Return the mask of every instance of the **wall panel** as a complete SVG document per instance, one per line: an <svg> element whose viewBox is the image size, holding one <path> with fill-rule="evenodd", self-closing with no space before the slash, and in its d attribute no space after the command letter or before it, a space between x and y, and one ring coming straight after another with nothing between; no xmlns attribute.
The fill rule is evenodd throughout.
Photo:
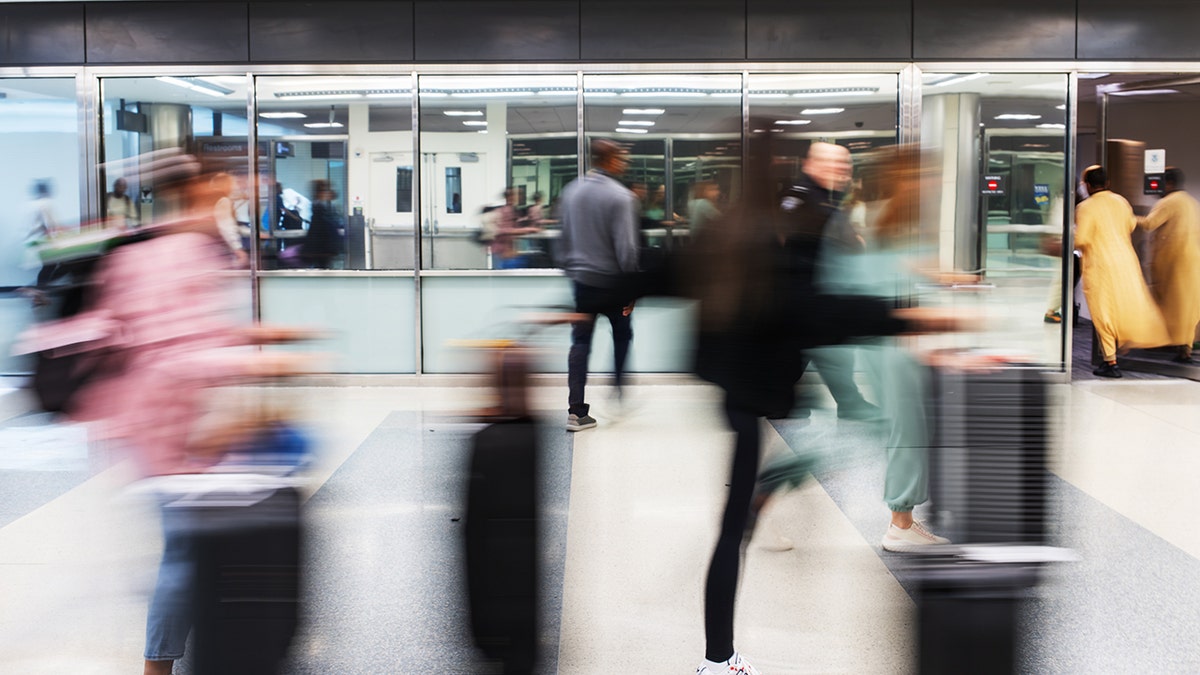
<svg viewBox="0 0 1200 675"><path fill-rule="evenodd" d="M577 3L551 0L514 0L506 3L483 0L417 0L415 12L415 56L418 61L460 62L465 61L573 61L579 59L579 11Z"/></svg>
<svg viewBox="0 0 1200 675"><path fill-rule="evenodd" d="M664 0L653 2L630 0L581 0L581 57L585 60L666 60L671 61L740 60L746 57L746 35L745 0Z"/></svg>
<svg viewBox="0 0 1200 675"><path fill-rule="evenodd" d="M37 65L82 63L84 58L84 5L80 3L48 3L0 4L0 65Z"/></svg>
<svg viewBox="0 0 1200 675"><path fill-rule="evenodd" d="M251 62L294 62L301 63L411 61L414 55L412 2L394 2L346 1L342 2L251 2L249 9L249 54Z"/></svg>
<svg viewBox="0 0 1200 675"><path fill-rule="evenodd" d="M246 63L249 59L247 8L246 2L99 2L86 5L86 55L88 63Z"/></svg>
<svg viewBox="0 0 1200 675"><path fill-rule="evenodd" d="M965 2L961 0L913 0L913 58L920 60L998 59L1032 60L1037 59L1073 59L1075 55L1075 0L1005 0L1001 2Z"/></svg>
<svg viewBox="0 0 1200 675"><path fill-rule="evenodd" d="M1131 59L1200 59L1200 3L1171 0L1141 0L1134 2L1107 0L1078 0L1078 58L1124 60Z"/></svg>
<svg viewBox="0 0 1200 675"><path fill-rule="evenodd" d="M909 3L892 0L810 0L801 6L794 0L747 0L747 58L754 60L908 60L912 52L912 13Z"/></svg>

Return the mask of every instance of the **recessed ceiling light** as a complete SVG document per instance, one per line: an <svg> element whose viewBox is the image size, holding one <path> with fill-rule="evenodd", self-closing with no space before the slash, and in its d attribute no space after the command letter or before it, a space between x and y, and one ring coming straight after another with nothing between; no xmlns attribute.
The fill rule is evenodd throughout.
<svg viewBox="0 0 1200 675"><path fill-rule="evenodd" d="M454 116L458 117L465 116L483 116L484 112L475 110L447 110L442 113L448 116Z"/></svg>
<svg viewBox="0 0 1200 675"><path fill-rule="evenodd" d="M776 120L774 124L781 125L806 125L811 123L811 120L801 120L796 119L792 120Z"/></svg>
<svg viewBox="0 0 1200 675"><path fill-rule="evenodd" d="M648 130L643 128L630 128L618 127L614 130L619 133L638 134L644 134L648 133Z"/></svg>
<svg viewBox="0 0 1200 675"><path fill-rule="evenodd" d="M1067 125L1060 123L1045 123L1036 125L1036 128L1047 129L1065 129Z"/></svg>
<svg viewBox="0 0 1200 675"><path fill-rule="evenodd" d="M224 97L235 92L233 90L214 83L204 81L196 78L182 77L161 76L156 78L159 81L215 97Z"/></svg>
<svg viewBox="0 0 1200 675"><path fill-rule="evenodd" d="M1059 110L1065 110L1067 106L1065 105L1067 104L1063 104L1056 106L1056 109Z"/></svg>
<svg viewBox="0 0 1200 675"><path fill-rule="evenodd" d="M835 107L831 107L829 108L810 108L802 110L800 114L809 115L834 114L844 112L845 108Z"/></svg>
<svg viewBox="0 0 1200 675"><path fill-rule="evenodd" d="M462 123L467 126L487 126L489 122L482 120L463 120Z"/></svg>
<svg viewBox="0 0 1200 675"><path fill-rule="evenodd" d="M940 87L953 85L987 76L990 73L973 73L969 74L957 75L946 77L945 79L929 82L929 86Z"/></svg>
<svg viewBox="0 0 1200 675"><path fill-rule="evenodd" d="M258 115L263 118L272 119L294 119L307 118L306 114L298 112L262 112Z"/></svg>
<svg viewBox="0 0 1200 675"><path fill-rule="evenodd" d="M1042 115L1019 113L1006 113L1004 114L998 115L993 119L1000 120L1034 120L1041 119Z"/></svg>
<svg viewBox="0 0 1200 675"><path fill-rule="evenodd" d="M305 127L310 128L341 128L345 125L339 122L316 122L312 123L308 123L304 124Z"/></svg>
<svg viewBox="0 0 1200 675"><path fill-rule="evenodd" d="M618 122L619 126L629 127L638 126L654 126L656 122L649 120L622 120Z"/></svg>
<svg viewBox="0 0 1200 675"><path fill-rule="evenodd" d="M623 115L660 115L665 113L665 109L659 108L627 108L623 110Z"/></svg>
<svg viewBox="0 0 1200 675"><path fill-rule="evenodd" d="M1112 95L1117 96L1140 96L1157 95L1174 94L1181 93L1175 89L1143 89L1141 90L1118 91L1108 92Z"/></svg>

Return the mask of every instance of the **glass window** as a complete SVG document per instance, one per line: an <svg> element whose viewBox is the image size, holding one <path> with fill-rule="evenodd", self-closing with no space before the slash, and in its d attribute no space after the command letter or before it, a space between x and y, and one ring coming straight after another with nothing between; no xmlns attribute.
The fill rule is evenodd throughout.
<svg viewBox="0 0 1200 675"><path fill-rule="evenodd" d="M79 230L82 212L79 159L82 155L75 84L72 78L32 79L0 79L0 156L4 156L2 188L7 208L0 212L0 284L7 292L0 295L0 373L27 373L32 367L27 358L10 356L14 338L36 319L52 318L54 305L35 308L31 298L11 291L36 284L45 285L64 282L53 265L44 265L34 245L49 239L68 237Z"/></svg>
<svg viewBox="0 0 1200 675"><path fill-rule="evenodd" d="M970 306L986 318L983 334L957 336L959 344L1000 348L1058 368L1064 364L1065 324L1046 321L1047 315L1070 316L1062 307L1065 289L1063 256L1054 252L1065 231L1067 116L1067 75L1057 74L927 73L923 74L921 134L923 180L920 212L930 253L940 271L966 271L980 275L990 290L969 296L945 294L938 301Z"/></svg>
<svg viewBox="0 0 1200 675"><path fill-rule="evenodd" d="M623 179L638 196L641 207L640 222L645 246L667 247L688 241L691 230L721 211L740 191L742 77L735 74L711 75L638 75L589 75L584 78L585 129L588 139L607 138L618 140L628 147L630 162Z"/></svg>
<svg viewBox="0 0 1200 675"><path fill-rule="evenodd" d="M553 267L558 230L553 207L561 188L577 175L577 81L574 75L546 76L424 76L419 79L421 151L421 196L422 266L427 269L520 269Z"/></svg>
<svg viewBox="0 0 1200 675"><path fill-rule="evenodd" d="M310 77L261 77L256 79L259 147L259 198L256 220L262 269L413 269L415 254L413 200L412 103L411 76L314 76Z"/></svg>

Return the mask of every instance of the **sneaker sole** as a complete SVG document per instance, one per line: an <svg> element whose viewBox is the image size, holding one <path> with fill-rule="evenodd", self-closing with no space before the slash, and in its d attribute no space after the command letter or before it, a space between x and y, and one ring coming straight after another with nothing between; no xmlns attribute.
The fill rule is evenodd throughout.
<svg viewBox="0 0 1200 675"><path fill-rule="evenodd" d="M595 423L591 424L585 425L569 425L566 427L569 432L576 432L596 427L598 425Z"/></svg>
<svg viewBox="0 0 1200 675"><path fill-rule="evenodd" d="M881 547L887 551L897 553L908 553L925 551L930 550L937 550L937 547L948 545L935 543L923 544L918 544L896 540L884 539L881 543Z"/></svg>

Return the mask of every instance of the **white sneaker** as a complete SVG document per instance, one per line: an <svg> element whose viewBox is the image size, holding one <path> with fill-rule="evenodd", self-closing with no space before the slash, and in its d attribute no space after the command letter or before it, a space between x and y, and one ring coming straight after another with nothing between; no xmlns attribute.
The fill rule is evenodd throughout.
<svg viewBox="0 0 1200 675"><path fill-rule="evenodd" d="M948 539L936 535L929 531L918 521L914 520L912 526L905 530L894 525L890 525L882 540L882 549L893 552L913 552L930 545L941 545L951 543Z"/></svg>
<svg viewBox="0 0 1200 675"><path fill-rule="evenodd" d="M755 668L739 653L735 652L731 658L727 661L722 663L715 663L705 660L696 668L696 675L760 675L759 671Z"/></svg>
<svg viewBox="0 0 1200 675"><path fill-rule="evenodd" d="M580 416L573 414L569 414L566 427L568 431L575 432L595 427L597 426L597 421L589 415Z"/></svg>

